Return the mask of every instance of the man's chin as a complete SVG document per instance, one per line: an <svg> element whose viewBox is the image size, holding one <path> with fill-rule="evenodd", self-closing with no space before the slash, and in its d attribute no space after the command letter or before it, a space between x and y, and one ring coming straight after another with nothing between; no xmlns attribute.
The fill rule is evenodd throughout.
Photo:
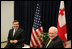
<svg viewBox="0 0 72 49"><path fill-rule="evenodd" d="M53 40L53 38L49 38L52 40Z"/></svg>

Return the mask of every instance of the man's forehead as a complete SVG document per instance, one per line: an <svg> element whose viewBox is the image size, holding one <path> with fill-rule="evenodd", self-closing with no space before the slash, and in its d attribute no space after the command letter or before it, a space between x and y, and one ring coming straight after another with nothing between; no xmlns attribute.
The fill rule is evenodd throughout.
<svg viewBox="0 0 72 49"><path fill-rule="evenodd" d="M53 29L49 30L49 33L54 33L55 31L56 30Z"/></svg>
<svg viewBox="0 0 72 49"><path fill-rule="evenodd" d="M49 33L54 33L54 31L50 31Z"/></svg>
<svg viewBox="0 0 72 49"><path fill-rule="evenodd" d="M49 29L49 31L54 31L56 29L52 28L54 29Z"/></svg>

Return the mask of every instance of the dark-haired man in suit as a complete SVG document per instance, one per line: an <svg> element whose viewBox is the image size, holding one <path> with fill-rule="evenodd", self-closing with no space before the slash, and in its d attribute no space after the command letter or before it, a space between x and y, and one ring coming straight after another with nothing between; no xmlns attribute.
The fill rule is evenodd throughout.
<svg viewBox="0 0 72 49"><path fill-rule="evenodd" d="M19 21L15 20L14 20L13 24L13 28L9 30L8 38L8 42L6 46L4 47L7 48L22 48L22 46L25 46L23 44L25 40L25 36L24 31L23 29L19 28Z"/></svg>

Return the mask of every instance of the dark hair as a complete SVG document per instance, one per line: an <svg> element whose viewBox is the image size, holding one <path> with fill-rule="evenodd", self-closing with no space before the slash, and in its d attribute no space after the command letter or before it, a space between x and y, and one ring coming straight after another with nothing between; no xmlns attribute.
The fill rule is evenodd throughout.
<svg viewBox="0 0 72 49"><path fill-rule="evenodd" d="M14 20L13 23L16 22L20 23L19 22L18 20Z"/></svg>

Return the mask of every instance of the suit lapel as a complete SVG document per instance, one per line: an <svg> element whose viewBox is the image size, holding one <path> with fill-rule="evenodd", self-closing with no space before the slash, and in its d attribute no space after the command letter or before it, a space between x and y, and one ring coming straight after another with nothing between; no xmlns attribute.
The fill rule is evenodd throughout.
<svg viewBox="0 0 72 49"><path fill-rule="evenodd" d="M56 36L49 45L48 48L54 47L52 46L55 44L55 40L59 37L57 36Z"/></svg>
<svg viewBox="0 0 72 49"><path fill-rule="evenodd" d="M54 41L53 41L49 44L48 48L49 48L53 47L54 43Z"/></svg>
<svg viewBox="0 0 72 49"><path fill-rule="evenodd" d="M50 39L48 38L46 42L45 47L45 49Z"/></svg>
<svg viewBox="0 0 72 49"><path fill-rule="evenodd" d="M12 38L13 36L13 30L15 29L12 29L11 34Z"/></svg>
<svg viewBox="0 0 72 49"><path fill-rule="evenodd" d="M14 37L16 37L19 33L19 27L15 33Z"/></svg>

